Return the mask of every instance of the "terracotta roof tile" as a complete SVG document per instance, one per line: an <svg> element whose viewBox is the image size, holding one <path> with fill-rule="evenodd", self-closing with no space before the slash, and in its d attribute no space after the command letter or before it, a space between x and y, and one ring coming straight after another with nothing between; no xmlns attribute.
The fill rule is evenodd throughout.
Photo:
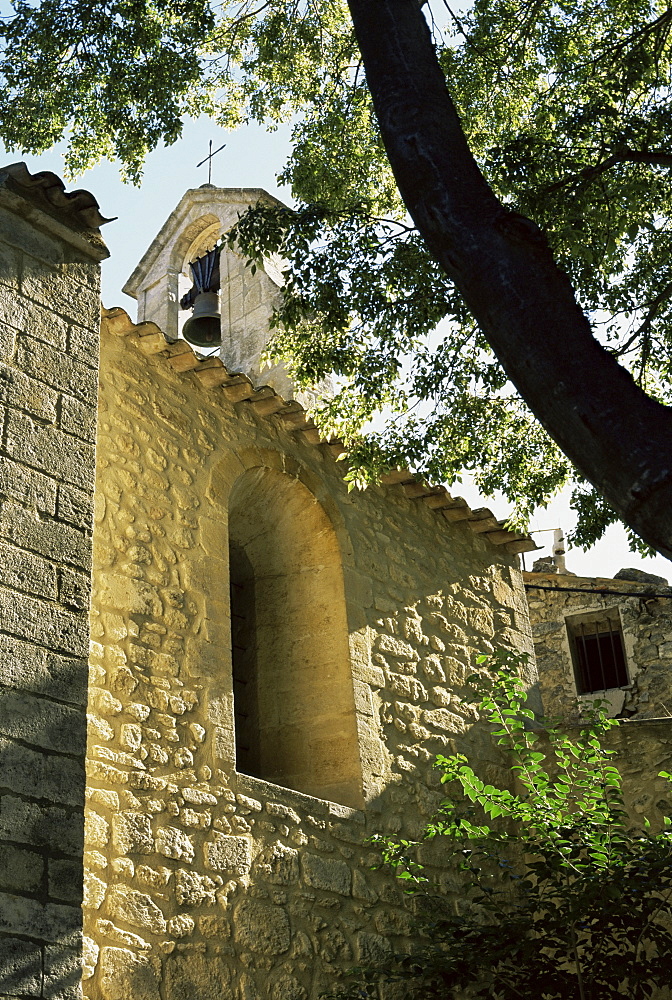
<svg viewBox="0 0 672 1000"><path fill-rule="evenodd" d="M269 386L255 387L246 374L229 372L219 358L200 360L186 341L168 342L157 325L152 322L134 324L124 309L118 307L102 311L102 326L114 335L132 337L140 351L147 355L161 355L176 372L194 375L202 389L220 388L230 402L246 402L259 414L268 419L280 419L286 429L298 434L310 445L324 448L331 453L335 461L347 459L343 443L337 440L326 441L321 438L315 424L296 400L286 401ZM421 478L406 470L393 470L381 478L383 484L392 488L400 488L412 503L421 502L450 522L465 521L474 532L512 553L537 550L536 544L530 536L506 528L505 522L497 519L487 507L473 511L461 497L452 497L444 486L427 486Z"/></svg>
<svg viewBox="0 0 672 1000"><path fill-rule="evenodd" d="M19 188L34 195L43 200L52 208L75 217L84 228L98 230L100 226L114 220L103 217L99 210L98 203L92 194L85 190L66 191L64 183L58 175L49 171L40 171L32 174L23 161L0 167L0 175L4 174L9 176Z"/></svg>

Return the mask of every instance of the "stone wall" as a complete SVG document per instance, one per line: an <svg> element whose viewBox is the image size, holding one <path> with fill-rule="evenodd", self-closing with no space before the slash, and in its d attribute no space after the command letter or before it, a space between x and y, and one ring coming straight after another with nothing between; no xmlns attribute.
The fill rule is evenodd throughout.
<svg viewBox="0 0 672 1000"><path fill-rule="evenodd" d="M672 725L670 719L639 719L625 722L608 732L607 746L616 751L614 762L622 775L624 797L632 827L643 828L645 819L649 820L653 833L663 829L663 818L672 816L672 787L667 779L659 777L660 771L672 772Z"/></svg>
<svg viewBox="0 0 672 1000"><path fill-rule="evenodd" d="M524 573L544 710L547 715L572 720L577 718L579 704L566 623L567 618L601 609L613 611L620 621L629 676L629 685L605 693L611 704L611 714L634 719L672 718L672 588L621 579L590 578L546 573ZM590 701L599 695L584 696Z"/></svg>
<svg viewBox="0 0 672 1000"><path fill-rule="evenodd" d="M87 794L84 993L92 1000L262 1000L307 1000L331 984L343 969L385 953L407 939L411 924L406 899L385 875L369 870L376 857L365 840L375 832L417 836L441 795L431 762L438 751L460 749L479 759L489 780L506 780L498 758L461 698L476 655L503 644L531 649L525 594L514 558L463 523L453 523L397 486L349 494L331 453L310 430L292 431L292 420L272 416L280 404L212 363L197 361L183 343L169 346L151 323L134 328L122 311L112 310L103 323L97 474ZM277 579L276 606L292 615L298 640L319 628L321 647L301 642L278 657L279 742L306 726L310 714L335 706L343 726L331 715L332 762L322 744L309 750L326 766L284 781L332 789L338 784L326 765L342 769L342 802L236 771L229 592L229 518L242 499L251 516L235 533L254 563L268 550L269 579ZM288 570L296 544L306 547L309 586ZM289 530L292 513L317 527L315 543ZM250 481L270 490L277 482L281 503L255 501ZM339 761L340 731L353 732L355 758ZM288 694L285 657L301 666L302 681ZM310 684L305 672L318 649Z"/></svg>
<svg viewBox="0 0 672 1000"><path fill-rule="evenodd" d="M89 585L99 318L99 261L107 255L98 235L81 217L96 204L89 195L70 203L54 175L31 175L17 164L0 174L0 600L0 996L64 1000L81 996L82 862Z"/></svg>

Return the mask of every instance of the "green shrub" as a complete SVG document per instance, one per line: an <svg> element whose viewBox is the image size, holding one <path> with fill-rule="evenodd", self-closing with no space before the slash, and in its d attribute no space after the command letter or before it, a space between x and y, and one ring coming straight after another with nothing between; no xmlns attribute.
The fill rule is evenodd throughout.
<svg viewBox="0 0 672 1000"><path fill-rule="evenodd" d="M631 829L623 804L620 775L603 737L618 722L607 718L597 702L578 735L565 735L557 728L537 729L518 675L526 657L500 651L492 659L489 681L479 674L470 678L480 696L480 710L493 728L493 738L509 757L514 791L485 783L463 755L439 756L436 761L449 794L424 836L438 841L445 855L441 865L460 872L464 884L457 902L440 893L415 857L415 844L376 837L385 863L411 894L417 918L418 945L412 954L396 955L386 967L353 970L348 987L329 996L377 997L382 982L399 986L383 986L383 994L423 998L490 998L494 1000L612 1000L618 996L636 1000L657 995L672 979L672 832L668 819L662 832Z"/></svg>

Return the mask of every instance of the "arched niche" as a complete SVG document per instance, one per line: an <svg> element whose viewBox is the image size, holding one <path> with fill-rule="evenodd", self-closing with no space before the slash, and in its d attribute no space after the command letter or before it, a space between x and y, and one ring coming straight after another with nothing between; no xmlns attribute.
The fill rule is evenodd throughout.
<svg viewBox="0 0 672 1000"><path fill-rule="evenodd" d="M177 332L181 337L184 324L191 315L191 310L183 310L179 308L179 303L182 297L189 291L193 284L193 279L189 265L193 261L215 247L219 241L222 227L220 221L214 216L209 214L202 217L188 227L176 243L173 255L174 267L177 274L177 286L176 301L178 305L177 320Z"/></svg>
<svg viewBox="0 0 672 1000"><path fill-rule="evenodd" d="M234 483L229 502L229 523L234 709L238 770L270 782L355 807L362 805L362 784L340 552L335 532L322 506L302 483L285 473L266 468L250 468Z"/></svg>

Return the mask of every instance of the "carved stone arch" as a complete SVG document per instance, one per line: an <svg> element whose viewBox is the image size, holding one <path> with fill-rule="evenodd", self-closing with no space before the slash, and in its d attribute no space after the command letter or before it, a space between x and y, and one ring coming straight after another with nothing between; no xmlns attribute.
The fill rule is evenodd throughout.
<svg viewBox="0 0 672 1000"><path fill-rule="evenodd" d="M215 213L206 213L188 224L173 245L170 260L170 269L177 272L183 272L189 262L212 248L229 227ZM223 251L223 256L235 260L240 266L245 266L245 258L240 254L226 246ZM276 269L273 274L276 281ZM263 264L259 266L263 269Z"/></svg>
<svg viewBox="0 0 672 1000"><path fill-rule="evenodd" d="M354 565L354 556L352 543L343 518L342 512L333 495L334 485L326 480L324 476L296 457L276 448L253 446L236 449L236 460L247 470L260 466L281 471L299 480L314 496L324 509L338 538L343 564Z"/></svg>
<svg viewBox="0 0 672 1000"><path fill-rule="evenodd" d="M170 260L170 270L180 272L187 261L189 253L196 245L206 232L209 236L216 228L221 236L221 222L218 216L210 212L203 215L189 223L175 241L172 248Z"/></svg>
<svg viewBox="0 0 672 1000"><path fill-rule="evenodd" d="M279 470L299 480L314 496L324 510L338 539L343 569L346 573L355 570L354 547L340 508L333 496L333 484L331 488L323 477L295 457L275 448L254 446L240 447L223 455L214 452L207 490L209 499L219 507L223 517L228 517L229 497L235 481L242 472L259 467Z"/></svg>
<svg viewBox="0 0 672 1000"><path fill-rule="evenodd" d="M334 527L318 499L297 477L279 469L260 465L247 469L235 481L228 500L232 637L232 666L237 758L236 769L261 779L352 806L362 805L362 780L340 548Z"/></svg>
<svg viewBox="0 0 672 1000"><path fill-rule="evenodd" d="M222 227L219 218L210 212L195 220L186 227L174 243L171 253L170 272L173 277L176 314L174 336L179 335L190 313L179 308L179 303L184 294L189 291L193 283L189 263L215 246L220 238Z"/></svg>

